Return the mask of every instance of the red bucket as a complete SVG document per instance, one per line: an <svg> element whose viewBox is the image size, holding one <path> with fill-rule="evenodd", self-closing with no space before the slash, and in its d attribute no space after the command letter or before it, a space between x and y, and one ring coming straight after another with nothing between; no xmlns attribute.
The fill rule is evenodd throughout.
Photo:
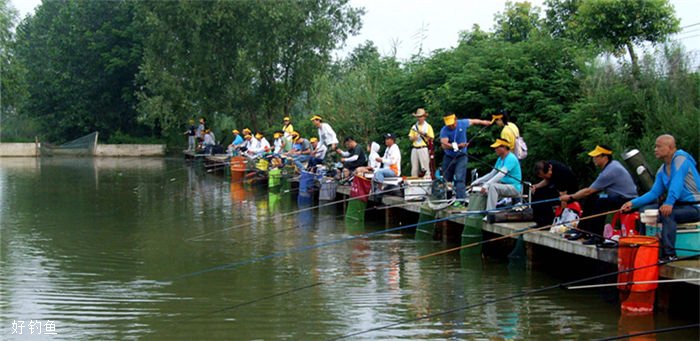
<svg viewBox="0 0 700 341"><path fill-rule="evenodd" d="M646 283L638 284L635 282L650 281L657 281L659 272L658 265L652 266L658 263L659 242L657 238L646 236L632 236L620 238L618 252L618 271L625 271L618 274L617 283L626 283L618 285L622 304L622 310L637 313L648 313L653 311L655 290L659 284L655 283ZM624 270L637 269L632 271L626 271ZM627 284L632 282L636 284Z"/></svg>

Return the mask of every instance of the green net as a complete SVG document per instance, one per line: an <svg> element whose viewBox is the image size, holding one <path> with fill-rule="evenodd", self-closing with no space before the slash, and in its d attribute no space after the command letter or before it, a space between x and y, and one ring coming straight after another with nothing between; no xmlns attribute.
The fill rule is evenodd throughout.
<svg viewBox="0 0 700 341"><path fill-rule="evenodd" d="M94 155L98 137L98 132L94 132L92 133L60 145L54 145L44 142L41 143L41 156L47 156L67 155L72 156L92 156Z"/></svg>

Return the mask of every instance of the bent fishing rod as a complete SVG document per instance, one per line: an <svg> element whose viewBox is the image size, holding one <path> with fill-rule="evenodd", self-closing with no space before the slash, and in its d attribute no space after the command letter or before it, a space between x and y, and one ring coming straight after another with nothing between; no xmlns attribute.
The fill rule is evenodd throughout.
<svg viewBox="0 0 700 341"><path fill-rule="evenodd" d="M328 340L339 340L357 336L372 332L390 328L409 323L432 318L442 316L469 309L509 300L552 290L558 288L567 288L572 285L599 279L611 276L666 264L673 261L660 261L656 263L637 267L584 278L567 282L552 285L535 289L523 291L519 293L503 297L485 300L485 301L451 309L440 312L409 319L405 319L397 322L374 328L364 330L352 333L345 334ZM683 260L695 257L695 256L679 258L675 261Z"/></svg>
<svg viewBox="0 0 700 341"><path fill-rule="evenodd" d="M166 282L188 278L207 273L217 271L235 268L245 265L256 263L262 261L279 257L303 252L333 245L335 245L362 238L370 238L379 235L415 227L420 225L433 223L453 219L461 216L465 216L477 214L481 215L500 210L514 208L512 207L532 205L528 203L526 204L519 204L490 210L472 211L463 212L445 217L422 222L415 223L402 226L398 226L379 231L376 231L325 242L293 248L273 253L263 256L259 256L208 268L177 276L168 279L162 280ZM559 200L557 198L544 200L538 203Z"/></svg>

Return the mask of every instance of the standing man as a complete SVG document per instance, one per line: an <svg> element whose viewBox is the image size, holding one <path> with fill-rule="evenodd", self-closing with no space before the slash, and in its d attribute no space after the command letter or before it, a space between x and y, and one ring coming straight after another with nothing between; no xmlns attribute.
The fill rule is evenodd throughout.
<svg viewBox="0 0 700 341"><path fill-rule="evenodd" d="M604 145L597 145L594 150L588 153L596 167L602 170L594 182L588 187L574 193L560 196L561 202L568 202L574 200L581 201L583 198L583 214L582 218L616 209L626 202L637 197L636 186L630 174L620 162L612 159L612 149ZM605 223L605 216L583 220L579 223L578 229L590 232L591 234L583 233L579 231L570 234L566 239L575 240L585 237L584 245L596 245L604 242L599 236L603 234L603 227ZM605 192L607 196L597 196L601 192Z"/></svg>
<svg viewBox="0 0 700 341"><path fill-rule="evenodd" d="M328 150L335 150L338 144L338 140L335 132L329 124L324 122L322 118L318 115L314 115L311 120L318 130L318 138L320 143L327 146Z"/></svg>
<svg viewBox="0 0 700 341"><path fill-rule="evenodd" d="M430 150L432 146L434 137L434 131L430 124L426 122L427 113L423 108L419 108L416 112L412 114L417 119L417 123L412 126L409 132L409 138L412 142L411 159L411 177L424 177L428 179L431 179L430 158Z"/></svg>
<svg viewBox="0 0 700 341"><path fill-rule="evenodd" d="M294 130L293 126L291 123L290 117L286 116L283 119L283 126L282 130L283 134L285 137L289 137Z"/></svg>
<svg viewBox="0 0 700 341"><path fill-rule="evenodd" d="M467 152L468 143L466 131L468 127L475 124L485 126L491 125L490 121L475 119L457 119L455 113L449 113L443 117L445 125L441 130L440 135L441 146L445 154L443 158L442 173L446 181L453 181L457 200L453 206L460 208L464 207L463 203L466 199Z"/></svg>
<svg viewBox="0 0 700 341"><path fill-rule="evenodd" d="M578 188L578 184L577 179L570 167L561 162L554 160L546 161L542 160L536 162L534 166L536 176L542 179L539 183L532 185L531 190L533 196L531 201L538 202L556 198L560 198L566 194L575 193ZM554 206L565 205L563 201L555 205L546 202L532 205L534 219L538 226L540 227L552 224L555 216L554 211Z"/></svg>
<svg viewBox="0 0 700 341"><path fill-rule="evenodd" d="M196 145L195 140L196 132L196 128L194 125L195 121L192 119L189 120L189 128L182 134L188 136L188 151L194 151Z"/></svg>
<svg viewBox="0 0 700 341"><path fill-rule="evenodd" d="M522 192L522 173L520 164L517 158L510 150L508 141L498 138L491 146L498 157L494 166L491 172L475 180L472 185L482 185L482 193L488 193L487 200L487 210L495 209L500 198L507 197L519 197Z"/></svg>
<svg viewBox="0 0 700 341"><path fill-rule="evenodd" d="M374 170L373 180L382 185L385 177L397 177L401 175L401 156L399 148L395 141L396 137L392 134L385 134L385 142L386 148L383 157L374 160L382 163L382 167Z"/></svg>
<svg viewBox="0 0 700 341"><path fill-rule="evenodd" d="M663 162L656 174L655 181L650 191L641 196L622 205L621 209L625 212L651 203L658 199L663 201L659 208L659 220L663 225L661 232L661 258L665 261L672 261L676 259L675 247L677 224L700 220L700 176L697 169L697 163L690 154L682 150L677 150L675 138L671 135L666 134L658 137L655 143L655 157Z"/></svg>

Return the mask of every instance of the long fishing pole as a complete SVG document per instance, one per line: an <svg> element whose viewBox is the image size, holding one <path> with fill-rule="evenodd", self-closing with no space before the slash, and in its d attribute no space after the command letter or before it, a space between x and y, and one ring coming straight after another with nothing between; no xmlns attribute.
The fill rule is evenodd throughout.
<svg viewBox="0 0 700 341"><path fill-rule="evenodd" d="M370 196L392 192L398 190L395 188L379 191L373 192L363 195L348 198L317 205L311 207L305 208L290 212L279 214L267 219L274 219L291 215L307 211L351 201L370 197ZM236 225L230 227L215 231L213 231L195 236L184 240L186 241L193 241L213 234L220 233L231 230L254 225L261 221L253 221L245 223Z"/></svg>
<svg viewBox="0 0 700 341"><path fill-rule="evenodd" d="M571 290L585 289L605 287L618 286L628 286L638 284L658 284L663 283L686 282L693 282L700 281L700 278L685 278L681 279L660 280L638 281L634 281L611 283L591 285L573 286L565 288Z"/></svg>
<svg viewBox="0 0 700 341"><path fill-rule="evenodd" d="M656 263L642 266L608 273L589 277L530 290L507 296L486 300L482 302L455 308L440 312L426 315L415 318L406 319L393 323L378 327L342 335L328 340L338 340L356 336L405 324L431 318L451 314L460 311L486 305L539 293L558 288L565 288L576 284L620 274L666 264L672 261L661 261ZM694 257L695 256L679 258L675 261L682 260Z"/></svg>
<svg viewBox="0 0 700 341"><path fill-rule="evenodd" d="M626 339L630 339L633 337L654 334L658 334L682 330L696 328L700 328L700 323L694 324L678 326L662 328L634 333L598 339L593 339L596 341L608 341Z"/></svg>
<svg viewBox="0 0 700 341"><path fill-rule="evenodd" d="M513 208L511 207L530 205L533 203L527 204L519 204L491 210L473 211L468 211L429 221L420 222L373 232L348 237L326 242L298 247L277 252L263 256L255 257L204 269L163 280L164 281L172 281L192 277L206 273L228 269L236 268L245 265L251 264L270 259L311 250L334 245L340 244L345 242L362 238L370 238L379 235L415 227L422 224L428 224L453 219L457 217L475 214L487 214L494 211ZM548 202L549 201L558 200L558 198L544 200L538 203Z"/></svg>
<svg viewBox="0 0 700 341"><path fill-rule="evenodd" d="M545 229L550 228L555 225L555 224L551 224L532 229L528 229L524 231L520 231L486 240L472 243L436 252L418 257L419 260L435 256L444 254L463 249L469 248L475 246L480 245L499 240L510 238L531 232L540 231ZM605 215L619 211L618 209L605 212L578 219L579 221L593 218ZM564 224L569 223L574 221L568 221L556 224L556 225ZM554 198L555 200L559 200L558 198Z"/></svg>

